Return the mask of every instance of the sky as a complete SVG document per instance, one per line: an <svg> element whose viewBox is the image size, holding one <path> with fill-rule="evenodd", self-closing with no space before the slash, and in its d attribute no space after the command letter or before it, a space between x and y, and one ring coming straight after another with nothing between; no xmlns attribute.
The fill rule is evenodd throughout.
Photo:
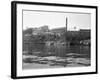
<svg viewBox="0 0 100 80"><path fill-rule="evenodd" d="M49 29L57 28L66 27L66 17L67 19L67 30L73 30L86 29L90 29L91 27L91 14L87 13L78 13L64 12L65 13L61 12L63 13L57 12L48 12L44 11L46 12L42 11L23 11L23 29L32 28L36 28L46 25L50 28Z"/></svg>

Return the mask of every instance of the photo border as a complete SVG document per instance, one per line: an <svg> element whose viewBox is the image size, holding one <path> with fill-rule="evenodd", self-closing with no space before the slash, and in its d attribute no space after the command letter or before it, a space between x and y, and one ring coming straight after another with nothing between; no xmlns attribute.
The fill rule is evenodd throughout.
<svg viewBox="0 0 100 80"><path fill-rule="evenodd" d="M51 77L60 76L75 75L81 75L85 74L83 75L88 74L97 74L98 72L98 54L97 49L98 51L98 44L97 46L98 42L98 39L97 41L98 37L98 31L97 33L98 27L98 7L96 6L80 5L76 5L68 4L63 4L51 3L47 3L35 2L31 2L17 1L12 1L11 4L11 78L16 79L28 78L32 78L47 77ZM95 32L96 42L95 46L96 44L96 54L95 52L96 56L96 68L95 72L90 72L76 73L71 73L65 74L67 73L61 74L56 74L44 75L30 76L19 76L21 77L17 76L17 4L28 4L39 5L52 6L67 7L74 7L81 8L79 7L84 8L91 8L96 9L96 32L95 30L96 34Z"/></svg>

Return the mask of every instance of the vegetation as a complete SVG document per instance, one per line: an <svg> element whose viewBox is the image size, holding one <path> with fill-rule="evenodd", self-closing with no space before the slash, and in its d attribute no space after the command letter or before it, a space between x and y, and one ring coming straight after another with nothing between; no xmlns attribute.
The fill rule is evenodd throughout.
<svg viewBox="0 0 100 80"><path fill-rule="evenodd" d="M51 30L48 30L48 32L39 31L41 32L37 33L37 35L33 35L33 34L35 30L32 29L34 28L29 28L23 31L23 38L25 43L30 43L28 42L33 43L45 43L47 41L53 41L66 42L67 41L71 43L72 44L80 44L80 41L89 40L90 40L90 31L89 30L87 31L83 30L77 31L66 31L66 29L64 28L55 29Z"/></svg>

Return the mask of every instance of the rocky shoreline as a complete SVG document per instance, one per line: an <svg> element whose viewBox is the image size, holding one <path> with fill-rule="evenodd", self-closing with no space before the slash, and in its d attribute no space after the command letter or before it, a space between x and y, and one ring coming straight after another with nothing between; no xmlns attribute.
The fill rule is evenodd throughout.
<svg viewBox="0 0 100 80"><path fill-rule="evenodd" d="M66 56L70 56L68 57L64 57L50 56L42 57L34 55L23 55L23 66L25 69L25 65L31 65L30 68L32 65L32 68L35 68L36 65L40 65L40 69L41 67L41 66L45 68L48 67L46 68L51 67L51 68L54 67L67 67L71 66L69 67L78 66L90 66L90 60L88 59L82 58L78 58L72 57L75 55L72 54L74 53L71 53ZM75 54L77 56L80 54ZM74 55L73 56L72 56L70 55ZM28 68L27 66L26 68Z"/></svg>

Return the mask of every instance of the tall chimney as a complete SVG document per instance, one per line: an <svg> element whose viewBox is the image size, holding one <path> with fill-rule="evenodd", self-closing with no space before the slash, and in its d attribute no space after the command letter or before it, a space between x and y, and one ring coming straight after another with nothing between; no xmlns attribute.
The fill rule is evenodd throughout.
<svg viewBox="0 0 100 80"><path fill-rule="evenodd" d="M67 21L69 20L66 18L66 32L67 30L68 25L67 27L68 24Z"/></svg>

